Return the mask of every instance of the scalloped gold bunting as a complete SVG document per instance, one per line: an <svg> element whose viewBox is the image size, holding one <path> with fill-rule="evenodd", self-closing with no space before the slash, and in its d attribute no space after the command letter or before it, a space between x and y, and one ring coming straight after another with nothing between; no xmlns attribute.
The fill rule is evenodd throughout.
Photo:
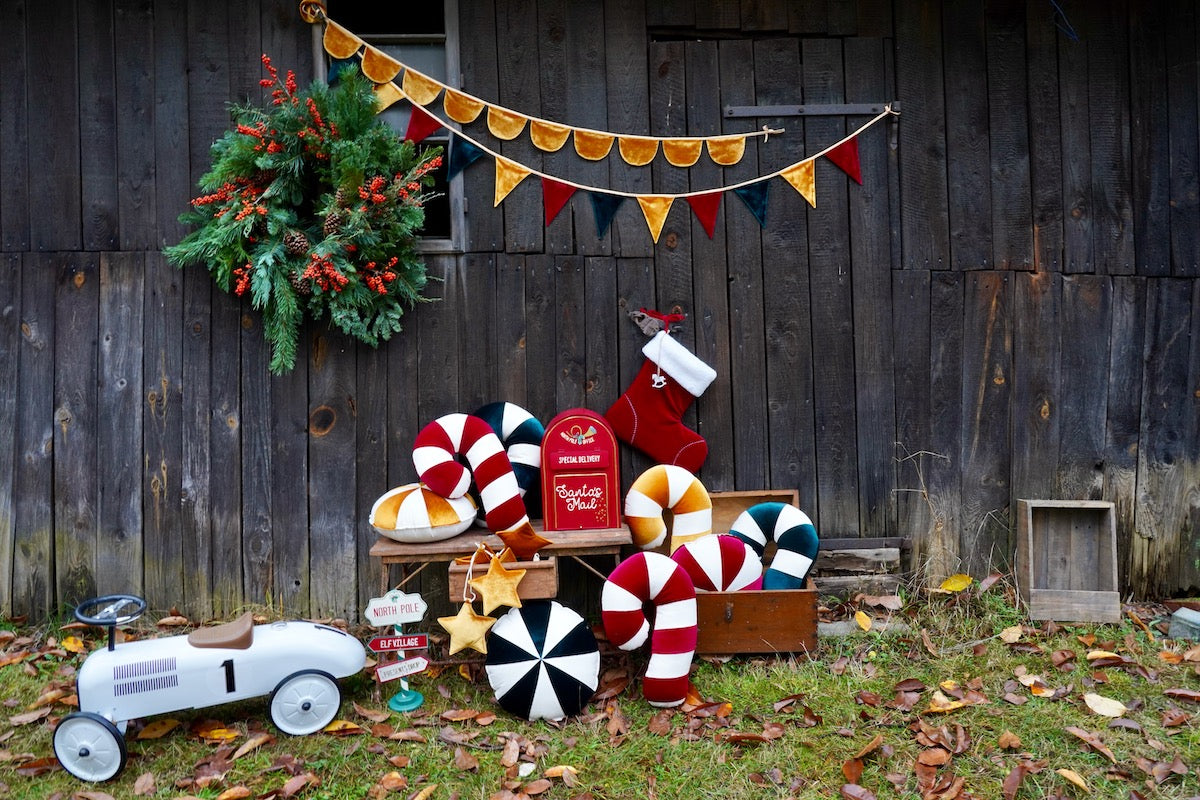
<svg viewBox="0 0 1200 800"><path fill-rule="evenodd" d="M495 158L495 184L494 207L499 205L508 194L526 177L532 172L528 168L503 158Z"/></svg>
<svg viewBox="0 0 1200 800"><path fill-rule="evenodd" d="M618 140L618 146L621 157L629 164L633 166L643 166L650 163L658 152L659 141L657 138L636 136L620 136Z"/></svg>
<svg viewBox="0 0 1200 800"><path fill-rule="evenodd" d="M442 87L440 83L411 69L405 69L402 84L402 88L406 96L413 102L423 106L433 102L441 92Z"/></svg>
<svg viewBox="0 0 1200 800"><path fill-rule="evenodd" d="M388 82L375 85L373 89L378 106L378 111L381 112L389 107L399 100L404 99L404 95L400 88L393 83Z"/></svg>
<svg viewBox="0 0 1200 800"><path fill-rule="evenodd" d="M576 152L579 156L588 160L597 161L605 158L611 149L615 136L607 134L582 130L574 130L574 144Z"/></svg>
<svg viewBox="0 0 1200 800"><path fill-rule="evenodd" d="M703 140L696 138L675 138L663 140L662 144L664 155L670 164L677 167L689 167L695 164L701 152Z"/></svg>
<svg viewBox="0 0 1200 800"><path fill-rule="evenodd" d="M364 50L361 61L362 74L375 83L380 84L389 82L398 75L402 67L401 63L377 48L368 44Z"/></svg>
<svg viewBox="0 0 1200 800"><path fill-rule="evenodd" d="M811 158L791 166L782 172L781 176L799 192L812 207L816 207L815 196L814 162Z"/></svg>
<svg viewBox="0 0 1200 800"><path fill-rule="evenodd" d="M738 163L744 155L746 141L745 137L733 137L721 139L709 139L706 144L710 158L718 165L729 166Z"/></svg>
<svg viewBox="0 0 1200 800"><path fill-rule="evenodd" d="M333 57L339 59L347 59L354 55L363 44L362 40L345 28L332 21L327 20L323 40L324 49Z"/></svg>
<svg viewBox="0 0 1200 800"><path fill-rule="evenodd" d="M669 196L649 195L638 195L637 199L650 230L654 243L657 243L665 222L666 216L673 202L673 198Z"/></svg>
<svg viewBox="0 0 1200 800"><path fill-rule="evenodd" d="M525 126L527 118L515 112L496 106L489 106L487 118L488 127L492 134L503 140L511 140L519 136Z"/></svg>
<svg viewBox="0 0 1200 800"><path fill-rule="evenodd" d="M571 132L571 127L541 120L530 120L530 134L531 142L539 149L548 152L555 152L562 148Z"/></svg>
<svg viewBox="0 0 1200 800"><path fill-rule="evenodd" d="M446 87L443 103L444 110L451 119L462 124L467 124L475 121L484 108L484 103L463 93Z"/></svg>

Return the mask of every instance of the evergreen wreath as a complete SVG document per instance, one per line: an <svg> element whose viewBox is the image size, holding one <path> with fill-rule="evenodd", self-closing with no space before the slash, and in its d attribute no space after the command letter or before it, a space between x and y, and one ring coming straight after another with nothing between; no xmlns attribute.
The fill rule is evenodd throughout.
<svg viewBox="0 0 1200 800"><path fill-rule="evenodd" d="M270 372L281 375L294 369L300 328L307 316L317 320L327 314L336 328L374 347L400 330L403 311L419 302L428 276L414 244L424 224L424 203L431 197L432 171L443 163L439 148L417 149L376 116L378 107L371 83L352 67L341 72L334 87L317 82L298 94L294 72L289 71L283 83L267 55L261 60L270 77L259 82L272 90L272 103L266 110L246 104L231 108L235 126L211 147L212 167L198 185L203 192L178 219L196 227L177 244L164 249L167 259L177 266L206 264L219 288L240 297L249 293L251 307L262 312L264 335L271 345Z"/></svg>

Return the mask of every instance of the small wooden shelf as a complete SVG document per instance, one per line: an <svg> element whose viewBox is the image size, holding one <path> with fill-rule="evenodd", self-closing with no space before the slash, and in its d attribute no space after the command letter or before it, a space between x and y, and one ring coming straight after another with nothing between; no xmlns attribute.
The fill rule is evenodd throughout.
<svg viewBox="0 0 1200 800"><path fill-rule="evenodd" d="M1115 508L1112 502L1083 500L1039 500L1019 499L1018 503L1017 536L1017 582L1019 593L1033 619L1069 622L1119 623L1121 617L1116 546Z"/></svg>

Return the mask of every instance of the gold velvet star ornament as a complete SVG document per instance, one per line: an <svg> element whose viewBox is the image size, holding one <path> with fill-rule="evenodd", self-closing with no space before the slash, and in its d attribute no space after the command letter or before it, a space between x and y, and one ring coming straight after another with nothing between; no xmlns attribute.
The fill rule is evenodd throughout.
<svg viewBox="0 0 1200 800"><path fill-rule="evenodd" d="M474 649L483 654L487 653L486 635L497 620L488 616L476 614L470 602L464 602L456 616L439 617L438 622L451 635L449 655L453 655L466 648Z"/></svg>
<svg viewBox="0 0 1200 800"><path fill-rule="evenodd" d="M506 569L498 557L493 557L486 574L469 579L469 586L478 592L483 603L484 613L489 614L500 605L519 609L522 605L517 588L526 573L524 569Z"/></svg>
<svg viewBox="0 0 1200 800"><path fill-rule="evenodd" d="M530 522L526 521L513 528L500 531L496 534L507 547L513 551L519 560L524 561L531 560L538 551L551 542L538 534L537 535Z"/></svg>

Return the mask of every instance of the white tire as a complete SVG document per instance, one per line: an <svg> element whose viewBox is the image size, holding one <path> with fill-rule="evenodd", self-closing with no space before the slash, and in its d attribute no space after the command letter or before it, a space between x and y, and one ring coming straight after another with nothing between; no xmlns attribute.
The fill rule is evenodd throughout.
<svg viewBox="0 0 1200 800"><path fill-rule="evenodd" d="M294 735L307 735L323 729L334 719L340 707L341 701L340 689L332 676L322 671L307 670L294 673L283 680L272 693L269 704L272 721L282 732Z"/></svg>
<svg viewBox="0 0 1200 800"><path fill-rule="evenodd" d="M113 723L100 715L89 712L80 712L68 715L58 724L53 737L53 749L58 760L67 772L81 780L89 782L101 782L109 780L121 772L126 763L127 753L123 735Z"/></svg>

